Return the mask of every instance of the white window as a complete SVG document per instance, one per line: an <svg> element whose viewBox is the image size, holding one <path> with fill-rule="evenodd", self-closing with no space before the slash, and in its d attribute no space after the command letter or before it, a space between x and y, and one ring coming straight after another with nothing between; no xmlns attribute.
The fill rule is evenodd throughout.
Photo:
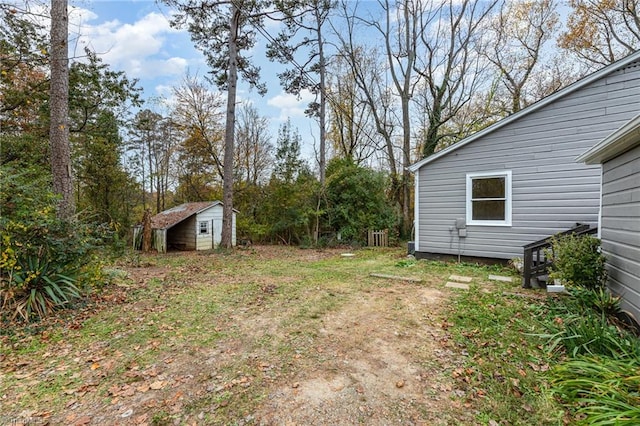
<svg viewBox="0 0 640 426"><path fill-rule="evenodd" d="M199 234L207 234L209 233L208 226L208 221L200 221L199 224Z"/></svg>
<svg viewBox="0 0 640 426"><path fill-rule="evenodd" d="M511 178L511 171L500 171L498 172L472 173L467 174L466 179L466 208L467 224L472 225L501 226L511 226L511 205L512 201Z"/></svg>

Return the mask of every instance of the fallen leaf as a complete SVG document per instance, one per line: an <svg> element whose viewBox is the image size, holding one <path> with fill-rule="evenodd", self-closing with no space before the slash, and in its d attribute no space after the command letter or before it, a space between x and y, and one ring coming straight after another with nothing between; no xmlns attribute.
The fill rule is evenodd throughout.
<svg viewBox="0 0 640 426"><path fill-rule="evenodd" d="M136 391L135 392L135 388L132 387L127 385L125 389L119 394L122 396L129 397L134 395Z"/></svg>
<svg viewBox="0 0 640 426"><path fill-rule="evenodd" d="M96 362L95 362L90 366L91 370L95 370L99 368L100 368L100 364Z"/></svg>
<svg viewBox="0 0 640 426"><path fill-rule="evenodd" d="M401 380L397 381L395 385L398 388L400 388L404 387L405 383L404 380Z"/></svg>
<svg viewBox="0 0 640 426"><path fill-rule="evenodd" d="M166 386L167 382L165 381L156 381L152 383L151 383L149 387L154 390L158 390L162 389Z"/></svg>
<svg viewBox="0 0 640 426"><path fill-rule="evenodd" d="M136 425L140 425L145 424L148 420L148 415L149 414L145 413L144 414L137 416L134 418L134 422Z"/></svg>
<svg viewBox="0 0 640 426"><path fill-rule="evenodd" d="M74 423L75 426L83 426L87 425L91 423L91 417L87 416L83 416L76 420Z"/></svg>

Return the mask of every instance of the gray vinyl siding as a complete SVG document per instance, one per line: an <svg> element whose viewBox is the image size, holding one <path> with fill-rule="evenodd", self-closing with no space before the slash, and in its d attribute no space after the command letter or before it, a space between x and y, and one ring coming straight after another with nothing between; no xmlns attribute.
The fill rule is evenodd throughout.
<svg viewBox="0 0 640 426"><path fill-rule="evenodd" d="M522 256L524 245L572 227L577 222L597 225L600 200L601 167L575 163L574 159L640 112L640 66L637 63L612 73L508 124L421 167L418 171L416 192L418 201L416 252L508 259ZM454 228L456 218L466 218L466 173L490 172L512 171L512 225L495 227L467 225L467 238L458 238Z"/></svg>
<svg viewBox="0 0 640 426"><path fill-rule="evenodd" d="M614 293L623 296L623 308L633 313L636 319L640 319L640 145L603 164L602 211L602 228L601 235L603 251L607 257L607 265L609 277L609 286Z"/></svg>

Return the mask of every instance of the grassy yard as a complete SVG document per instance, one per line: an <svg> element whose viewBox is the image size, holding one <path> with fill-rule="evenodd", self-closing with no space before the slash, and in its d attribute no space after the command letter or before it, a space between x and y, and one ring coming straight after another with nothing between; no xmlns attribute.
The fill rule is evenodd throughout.
<svg viewBox="0 0 640 426"><path fill-rule="evenodd" d="M490 424L564 424L572 420L547 392L546 376L551 362L536 335L542 332L537 316L544 315L545 294L521 290L517 277L513 284L488 281L489 274L512 274L509 270L460 264L408 260L401 249L358 250L353 257L343 257L344 250L304 250L287 247L256 247L231 253L179 253L124 260L112 270L113 282L93 298L94 302L60 320L20 327L6 324L0 336L0 424L35 422L82 425L126 424L151 425L178 424ZM469 292L443 287L451 274L473 277ZM370 273L386 274L397 278L373 278Z"/></svg>

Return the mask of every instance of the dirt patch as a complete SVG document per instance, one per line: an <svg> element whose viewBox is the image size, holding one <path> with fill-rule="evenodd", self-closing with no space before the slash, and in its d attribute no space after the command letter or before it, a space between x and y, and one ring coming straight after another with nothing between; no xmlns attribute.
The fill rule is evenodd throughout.
<svg viewBox="0 0 640 426"><path fill-rule="evenodd" d="M439 389L453 386L444 371L451 360L435 357L435 350L441 348L443 332L429 317L427 312L436 313L447 296L439 291L401 283L384 290L376 290L360 295L342 309L323 318L316 349L319 353L318 362L304 368L292 380L270 393L266 401L256 415L262 425L282 424L447 424L446 414L450 398Z"/></svg>

